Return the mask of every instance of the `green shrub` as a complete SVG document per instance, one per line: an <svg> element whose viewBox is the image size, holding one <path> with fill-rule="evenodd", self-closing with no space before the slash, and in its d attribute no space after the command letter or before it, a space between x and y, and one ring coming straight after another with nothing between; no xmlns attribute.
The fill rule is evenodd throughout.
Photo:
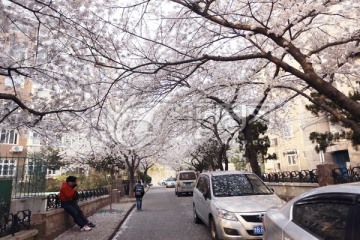
<svg viewBox="0 0 360 240"><path fill-rule="evenodd" d="M112 181L111 181L103 175L96 173L92 174L88 176L82 175L79 176L75 174L77 178L77 182L79 186L78 191L94 189L103 188L109 185L112 185ZM49 192L57 192L59 191L62 184L62 183L66 181L66 178L70 175L62 175L55 178L48 178L46 181L46 191Z"/></svg>

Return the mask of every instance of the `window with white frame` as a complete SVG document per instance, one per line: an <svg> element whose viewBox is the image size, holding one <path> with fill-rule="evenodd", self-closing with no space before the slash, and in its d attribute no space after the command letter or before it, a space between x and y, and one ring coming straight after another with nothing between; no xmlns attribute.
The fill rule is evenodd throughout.
<svg viewBox="0 0 360 240"><path fill-rule="evenodd" d="M0 132L0 143L11 144L17 144L18 140L18 134L17 130L11 130L1 129Z"/></svg>
<svg viewBox="0 0 360 240"><path fill-rule="evenodd" d="M41 143L40 134L36 133L37 132L32 132L30 136L30 144L33 145L41 145Z"/></svg>
<svg viewBox="0 0 360 240"><path fill-rule="evenodd" d="M4 160L0 160L0 176L14 176L16 164L16 161L14 160L10 160L6 159Z"/></svg>
<svg viewBox="0 0 360 240"><path fill-rule="evenodd" d="M286 156L287 161L289 165L295 165L297 161L296 162L297 158L297 155L294 153L287 153Z"/></svg>

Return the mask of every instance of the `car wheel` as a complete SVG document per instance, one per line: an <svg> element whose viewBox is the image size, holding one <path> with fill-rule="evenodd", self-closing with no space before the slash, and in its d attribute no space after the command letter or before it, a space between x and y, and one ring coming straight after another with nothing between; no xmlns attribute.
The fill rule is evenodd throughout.
<svg viewBox="0 0 360 240"><path fill-rule="evenodd" d="M219 238L216 230L216 226L214 221L213 218L210 218L210 222L209 226L210 228L210 232L212 240L219 240Z"/></svg>
<svg viewBox="0 0 360 240"><path fill-rule="evenodd" d="M198 216L196 212L196 209L194 204L193 207L193 212L194 220L195 224L197 224L201 223L201 220Z"/></svg>

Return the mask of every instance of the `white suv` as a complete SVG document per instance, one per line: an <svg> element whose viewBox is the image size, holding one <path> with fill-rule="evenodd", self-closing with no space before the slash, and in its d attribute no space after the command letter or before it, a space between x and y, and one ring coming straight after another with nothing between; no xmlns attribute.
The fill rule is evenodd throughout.
<svg viewBox="0 0 360 240"><path fill-rule="evenodd" d="M186 171L180 171L178 172L176 178L175 193L178 197L179 196L184 193L193 195L193 190L195 186L196 180L197 179L196 172L192 170L188 170Z"/></svg>
<svg viewBox="0 0 360 240"><path fill-rule="evenodd" d="M208 172L200 174L193 193L193 214L195 223L204 222L210 229L212 239L262 239L263 231L262 219L267 209L274 207L279 207L285 203L265 185L263 181L253 173L236 171L220 171L216 172Z"/></svg>

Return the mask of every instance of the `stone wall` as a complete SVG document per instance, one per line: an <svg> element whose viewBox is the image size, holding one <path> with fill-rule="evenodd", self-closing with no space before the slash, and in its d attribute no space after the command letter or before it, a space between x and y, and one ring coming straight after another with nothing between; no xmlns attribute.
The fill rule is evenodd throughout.
<svg viewBox="0 0 360 240"><path fill-rule="evenodd" d="M312 189L315 188L319 187L319 184L315 183L289 183L291 182L283 183L272 183L267 182L266 184L269 188L273 189L276 194L281 198L286 201L288 201L294 197L299 195Z"/></svg>
<svg viewBox="0 0 360 240"><path fill-rule="evenodd" d="M75 224L71 216L68 214L61 208L45 211L46 207L46 198L42 197L37 198L13 199L11 205L11 212L15 212L27 209L31 210L32 213L31 218L31 230L26 230L16 233L15 236L8 235L3 239L20 240L30 240L34 239L39 240L52 240L70 228L72 228ZM113 203L120 203L122 192L113 188L109 195L87 200L89 201L79 202L79 205L86 217L88 217L94 214L100 209Z"/></svg>
<svg viewBox="0 0 360 240"><path fill-rule="evenodd" d="M32 214L39 213L46 211L46 206L47 198L45 197L32 197L30 198L16 199L12 199L11 202L10 209L10 213L16 213L19 211L25 210L29 209L30 210Z"/></svg>
<svg viewBox="0 0 360 240"><path fill-rule="evenodd" d="M75 225L75 224L71 216L65 212L61 207L57 209L51 210L44 212L36 213L31 216L31 222L32 228L38 230L37 240L50 240L55 238L62 233ZM92 199L84 202L80 202L79 205L86 217L90 216L100 209L110 204L110 196L103 196L98 198Z"/></svg>

